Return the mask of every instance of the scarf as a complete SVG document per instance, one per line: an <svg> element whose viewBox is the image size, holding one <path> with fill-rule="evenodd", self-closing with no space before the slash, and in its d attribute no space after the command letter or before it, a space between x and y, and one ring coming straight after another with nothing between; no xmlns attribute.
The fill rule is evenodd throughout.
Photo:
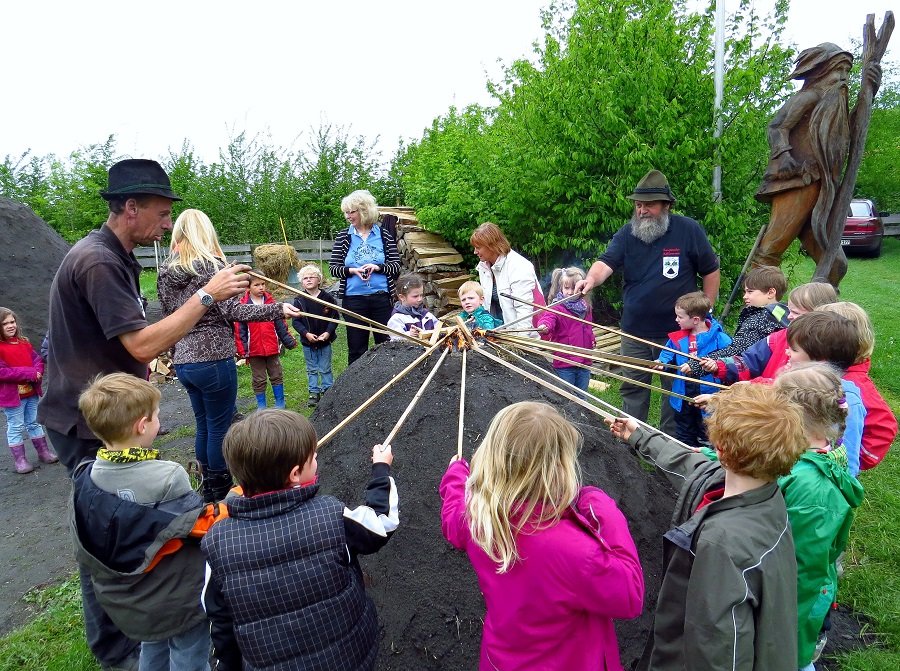
<svg viewBox="0 0 900 671"><path fill-rule="evenodd" d="M103 447L98 450L96 458L115 463L133 463L143 461L159 459L159 450L150 448L135 447L131 447L121 450L113 450Z"/></svg>
<svg viewBox="0 0 900 671"><path fill-rule="evenodd" d="M566 301L562 305L575 316L581 319L584 319L587 311L587 304L583 297L579 296ZM555 303L565 298L560 290L556 295L553 302Z"/></svg>

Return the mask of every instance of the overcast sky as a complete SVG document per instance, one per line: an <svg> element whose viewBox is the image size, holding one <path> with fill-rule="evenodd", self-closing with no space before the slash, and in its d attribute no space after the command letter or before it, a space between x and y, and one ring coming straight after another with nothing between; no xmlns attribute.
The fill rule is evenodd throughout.
<svg viewBox="0 0 900 671"><path fill-rule="evenodd" d="M491 104L485 80L500 77L498 59L507 62L532 55L532 43L541 36L540 10L549 0L392 0L268 1L157 0L153 3L102 0L66 1L31 0L5 3L2 11L3 95L0 129L0 157L30 149L33 154L65 156L79 146L101 142L114 133L121 154L159 158L188 138L200 157L212 162L233 132L261 133L269 144L302 150L311 130L327 122L372 140L379 135L384 161L389 159L399 137L417 139L436 116L445 113L450 105ZM787 31L801 48L832 40L849 49L851 38L861 39L866 13L875 12L877 29L888 6L885 0L793 0ZM726 11L734 11L739 0L726 0ZM758 0L760 8L771 6L771 0Z"/></svg>

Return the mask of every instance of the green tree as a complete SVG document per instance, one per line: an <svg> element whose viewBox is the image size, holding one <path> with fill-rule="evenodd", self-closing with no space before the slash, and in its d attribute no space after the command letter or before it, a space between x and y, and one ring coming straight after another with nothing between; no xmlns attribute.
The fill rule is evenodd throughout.
<svg viewBox="0 0 900 671"><path fill-rule="evenodd" d="M513 246L539 260L568 250L590 261L632 212L625 195L648 169L663 169L679 198L677 209L702 221L722 258L726 277L735 277L766 212L753 198L768 156L765 126L784 99L792 52L777 44L786 16L786 3L779 3L772 17L760 18L745 1L729 21L726 45L726 93L722 112L725 131L720 141L713 138L712 13L690 13L679 0L586 0L576 3L552 3L544 15L545 34L532 60L518 60L507 67L502 81L488 84L498 104L492 109L451 110L433 123L421 140L408 148L403 184L409 204L415 206L422 220L460 245L477 222L490 218L503 227ZM714 203L711 191L712 171L718 161L723 167L723 200Z"/></svg>

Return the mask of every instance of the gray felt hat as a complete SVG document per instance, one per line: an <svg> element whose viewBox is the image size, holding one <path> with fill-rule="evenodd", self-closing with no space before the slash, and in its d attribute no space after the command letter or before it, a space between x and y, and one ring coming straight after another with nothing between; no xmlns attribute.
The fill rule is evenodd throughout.
<svg viewBox="0 0 900 671"><path fill-rule="evenodd" d="M627 196L630 200L647 202L658 201L667 201L671 203L675 203L675 198L668 184L666 177L659 170L651 170L641 179L631 195Z"/></svg>

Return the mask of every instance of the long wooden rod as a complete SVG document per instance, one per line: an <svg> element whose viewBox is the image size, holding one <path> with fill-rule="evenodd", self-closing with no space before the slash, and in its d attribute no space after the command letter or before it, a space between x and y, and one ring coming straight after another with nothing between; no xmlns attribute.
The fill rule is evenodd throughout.
<svg viewBox="0 0 900 671"><path fill-rule="evenodd" d="M375 327L363 324L359 324L339 319L335 319L301 311L300 315L334 323L369 331L375 333L382 333L387 335L391 335L391 332L382 328L375 328Z"/></svg>
<svg viewBox="0 0 900 671"><path fill-rule="evenodd" d="M557 380L562 383L567 387L575 390L579 393L589 397L593 401L601 404L617 412L622 417L629 417L634 420L640 425L646 428L655 431L659 430L645 422L631 416L609 403L600 398L582 390L561 379ZM514 352L495 343L489 342L491 346L504 352L523 362L529 366L542 372L547 375L555 375L522 357ZM670 436L670 438L680 445L688 449L694 449L676 438Z"/></svg>
<svg viewBox="0 0 900 671"><path fill-rule="evenodd" d="M673 397L679 398L692 403L693 399L687 396L642 382L602 369L581 364L575 364L590 371L595 374L619 380L633 385L638 386ZM546 355L548 352L523 344L521 345L517 344L516 347L522 350L541 356ZM561 358L550 354L553 359L561 360Z"/></svg>
<svg viewBox="0 0 900 671"><path fill-rule="evenodd" d="M497 327L495 330L505 330L505 328L526 320L530 319L543 309L550 308L561 304L570 299L570 297L566 297L554 302L553 302L546 306L538 306L535 304L530 303L521 299L517 299L504 293L500 293L499 295L509 298L513 298L529 305L541 308L535 310L529 314Z"/></svg>
<svg viewBox="0 0 900 671"><path fill-rule="evenodd" d="M483 347L473 350L489 359L515 372L520 375L541 385L549 389L595 414L608 419L617 419L620 415L612 415L585 401L581 398L522 369L487 351Z"/></svg>
<svg viewBox="0 0 900 671"><path fill-rule="evenodd" d="M463 444L463 437L465 405L466 381L467 359L467 350L464 349L462 353L461 375L460 398L458 424L458 435L457 458L462 460Z"/></svg>
<svg viewBox="0 0 900 671"><path fill-rule="evenodd" d="M450 351L450 348L445 348L440 357L400 417L390 432L382 443L384 445L390 445L409 415L424 393L425 390L435 375Z"/></svg>
<svg viewBox="0 0 900 671"><path fill-rule="evenodd" d="M316 303L330 307L361 322L369 324L377 328L386 330L390 334L394 335L398 337L424 346L425 343L403 332L392 329L383 324L345 308L312 296L303 291L289 285L279 282L254 271L247 271L248 275L258 278L308 299Z"/></svg>
<svg viewBox="0 0 900 671"><path fill-rule="evenodd" d="M701 358L683 352L679 350L655 343L629 334L623 331L585 320L550 308L545 306L539 306L526 300L508 294L502 293L500 295L536 308L541 311L547 311L562 317L576 321L593 327L597 327L605 331L619 335L650 346L656 348L673 352L700 362Z"/></svg>
<svg viewBox="0 0 900 671"><path fill-rule="evenodd" d="M444 336L436 343L426 350L418 357L371 396L361 405L326 434L318 440L317 447L320 448L327 444L337 433L366 409L385 393L396 383L434 352L443 342L447 336Z"/></svg>
<svg viewBox="0 0 900 671"><path fill-rule="evenodd" d="M588 350L550 341L536 341L532 339L517 337L501 337L497 336L500 340L517 345L525 345L530 344L537 348L552 351L570 352L581 356L606 363L613 363L618 366L636 370L650 374L656 374L674 379L679 379L689 382L706 385L720 389L727 389L726 385L659 370L650 366L638 365L616 360L611 360L601 354L597 354L595 350ZM567 360L562 357L557 360Z"/></svg>

